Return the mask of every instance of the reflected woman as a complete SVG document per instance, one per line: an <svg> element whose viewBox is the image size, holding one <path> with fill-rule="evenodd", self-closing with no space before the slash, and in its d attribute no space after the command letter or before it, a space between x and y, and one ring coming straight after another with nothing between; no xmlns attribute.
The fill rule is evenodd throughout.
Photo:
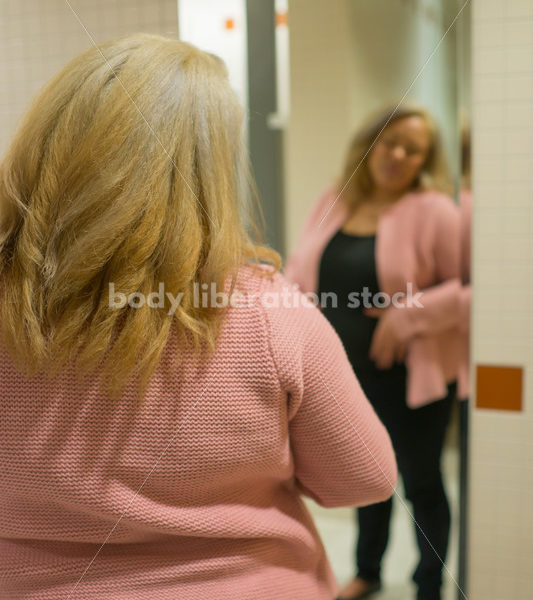
<svg viewBox="0 0 533 600"><path fill-rule="evenodd" d="M460 235L459 212L446 191L446 170L439 133L431 116L421 108L384 109L357 132L351 144L339 184L326 190L313 208L305 224L300 241L287 262L286 276L305 292L333 292L337 301L321 308L341 338L357 377L392 439L407 498L412 502L420 560L413 577L418 589L418 600L439 600L443 567L447 551L451 516L440 470L441 454L456 388L460 335L457 324L460 288ZM367 598L381 588L381 564L388 540L392 504L392 499L357 509L359 529L356 551L356 578L343 588L338 598L351 599Z"/></svg>

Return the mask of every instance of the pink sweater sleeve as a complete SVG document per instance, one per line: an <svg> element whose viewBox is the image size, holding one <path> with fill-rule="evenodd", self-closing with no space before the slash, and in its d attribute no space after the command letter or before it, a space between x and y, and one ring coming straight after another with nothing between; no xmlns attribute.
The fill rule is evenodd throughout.
<svg viewBox="0 0 533 600"><path fill-rule="evenodd" d="M460 313L459 320L459 326L461 331L468 333L470 330L470 319L471 297L471 285L467 284L462 287L461 292L459 298L459 309Z"/></svg>
<svg viewBox="0 0 533 600"><path fill-rule="evenodd" d="M460 237L460 217L458 209L450 198L442 197L436 206L432 216L433 238L432 255L436 284L428 288L422 290L420 301L421 306L413 305L400 308L396 307L391 308L391 318L397 334L402 341L408 341L413 337L420 335L437 334L458 326L461 318L460 302L462 289L460 267L461 242Z"/></svg>
<svg viewBox="0 0 533 600"><path fill-rule="evenodd" d="M463 284L463 288L460 295L460 329L467 332L470 330L470 316L471 294L470 278L471 264L471 225L472 195L470 190L463 189L460 194L461 233L461 271Z"/></svg>
<svg viewBox="0 0 533 600"><path fill-rule="evenodd" d="M324 507L364 505L386 500L393 494L397 479L397 470L394 452L387 432L366 398L353 371L341 342L330 324L315 306L300 306L264 308L270 332L271 351L281 384L288 396L289 434L298 488ZM303 304L305 300L300 292L293 292L291 297ZM285 281L279 273L276 277L279 286Z"/></svg>

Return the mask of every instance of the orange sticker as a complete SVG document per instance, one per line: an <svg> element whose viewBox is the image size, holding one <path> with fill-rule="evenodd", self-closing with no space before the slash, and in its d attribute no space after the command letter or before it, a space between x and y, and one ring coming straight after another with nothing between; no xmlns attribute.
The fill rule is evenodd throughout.
<svg viewBox="0 0 533 600"><path fill-rule="evenodd" d="M495 409L499 410L518 411L522 411L523 381L523 369L520 367L508 367L498 366L478 365L476 372L476 408Z"/></svg>
<svg viewBox="0 0 533 600"><path fill-rule="evenodd" d="M284 25L287 26L288 24L288 13L286 12L276 12L276 26Z"/></svg>
<svg viewBox="0 0 533 600"><path fill-rule="evenodd" d="M235 20L232 18L228 18L227 20L226 18L224 25L225 29L230 30L234 29L235 27Z"/></svg>

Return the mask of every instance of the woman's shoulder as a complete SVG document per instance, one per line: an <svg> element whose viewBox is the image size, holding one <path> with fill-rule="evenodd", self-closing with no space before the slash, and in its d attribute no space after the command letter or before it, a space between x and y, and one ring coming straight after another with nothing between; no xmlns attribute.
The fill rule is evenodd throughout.
<svg viewBox="0 0 533 600"><path fill-rule="evenodd" d="M459 202L460 206L463 211L467 212L471 211L472 205L472 193L470 189L462 188L459 194Z"/></svg>
<svg viewBox="0 0 533 600"><path fill-rule="evenodd" d="M236 284L249 292L262 293L277 291L281 291L285 288L289 288L294 289L295 287L285 276L280 270L276 269L273 265L265 263L245 263L239 268L236 280Z"/></svg>
<svg viewBox="0 0 533 600"><path fill-rule="evenodd" d="M307 309L312 308L317 310L318 298L316 294L301 291L299 284L287 278L284 273L276 269L271 265L257 265L246 265L240 270L237 285L238 289L248 294L253 294L254 304L260 306L264 309L272 309L290 319L299 317L299 313L314 312Z"/></svg>
<svg viewBox="0 0 533 600"><path fill-rule="evenodd" d="M453 198L448 194L439 190L424 190L413 194L419 198L419 202L423 204L437 209L453 207L456 207L457 205Z"/></svg>
<svg viewBox="0 0 533 600"><path fill-rule="evenodd" d="M459 207L450 195L438 190L424 190L410 193L404 199L404 206L409 207L418 212L423 213L426 217L431 215L438 219L441 216L451 215L459 212Z"/></svg>

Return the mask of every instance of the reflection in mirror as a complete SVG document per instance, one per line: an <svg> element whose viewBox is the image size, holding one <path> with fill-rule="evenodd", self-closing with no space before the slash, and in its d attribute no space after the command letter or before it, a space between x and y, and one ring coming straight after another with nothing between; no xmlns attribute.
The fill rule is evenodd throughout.
<svg viewBox="0 0 533 600"><path fill-rule="evenodd" d="M335 11L319 1L290 1L291 108L285 148L288 248L285 275L306 293L333 293L338 305L319 305L342 340L353 368L367 396L391 435L403 480L391 521L391 503L366 507L353 514L340 508L337 519L309 502L321 530L337 576L342 585L341 597L352 598L384 586L392 595L411 594L406 584L410 569L420 598L463 597L466 490L462 482L465 472L467 339L469 298L464 249L469 225L461 218L467 206L467 157L459 139L469 44L464 38L468 32L467 9L455 1L335 1ZM378 299L404 292L408 285L424 294L423 308L380 304ZM435 169L431 162L441 149L448 165L448 176L442 181L443 168ZM367 289L370 305L349 303L350 294L362 299ZM355 524L354 539L346 539L346 519ZM418 113L405 112L412 104L425 109ZM329 533L341 522L336 537Z"/></svg>

